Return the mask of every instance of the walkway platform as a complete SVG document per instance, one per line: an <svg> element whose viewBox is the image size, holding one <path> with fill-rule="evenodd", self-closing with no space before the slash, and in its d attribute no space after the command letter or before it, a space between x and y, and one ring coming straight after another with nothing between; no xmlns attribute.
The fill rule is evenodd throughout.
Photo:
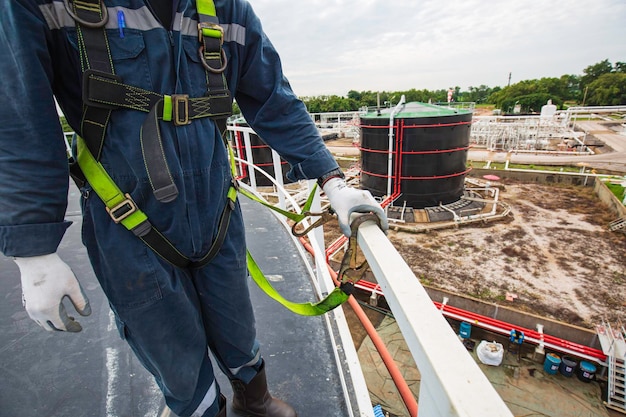
<svg viewBox="0 0 626 417"><path fill-rule="evenodd" d="M0 292L4 295L0 308L0 416L41 417L158 417L166 414L159 389L119 336L106 299L92 271L80 239L81 217L78 204L81 195L72 187L69 198L70 204L66 218L74 222L67 232L59 248L60 255L73 269L89 297L93 311L91 316L78 318L84 330L77 334L44 331L31 321L22 306L19 272L13 261L0 255ZM274 395L291 403L302 417L320 415L334 417L360 415L351 398L351 381L337 365L335 341L324 317L301 317L290 312L269 298L250 281L251 294L255 308L259 340L266 363L270 390ZM308 270L288 233L270 211L242 197L247 229L248 245L256 260L275 286L285 297L299 302L316 300L316 296ZM230 398L232 389L224 376L216 370L224 394ZM348 385L347 401L342 387ZM68 312L73 310L68 302Z"/></svg>

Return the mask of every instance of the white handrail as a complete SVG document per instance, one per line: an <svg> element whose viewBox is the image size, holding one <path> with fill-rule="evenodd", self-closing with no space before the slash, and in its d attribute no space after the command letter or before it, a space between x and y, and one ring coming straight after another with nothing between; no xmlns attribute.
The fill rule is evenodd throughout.
<svg viewBox="0 0 626 417"><path fill-rule="evenodd" d="M379 284L383 290L396 320L421 374L420 392L418 401L419 409L419 416L430 417L509 417L513 416L482 371L471 357L439 310L435 306L416 276L381 230L372 222L366 222L360 226L358 233L358 242ZM253 167L268 177L291 204L296 204L291 196L272 178L264 171ZM248 162L239 160L240 164ZM317 270L321 269L317 262Z"/></svg>
<svg viewBox="0 0 626 417"><path fill-rule="evenodd" d="M421 374L420 393L418 401L420 416L437 417L512 417L513 415L463 345L441 313L435 306L418 279L378 226L372 222L365 222L358 230L358 242L385 296Z"/></svg>

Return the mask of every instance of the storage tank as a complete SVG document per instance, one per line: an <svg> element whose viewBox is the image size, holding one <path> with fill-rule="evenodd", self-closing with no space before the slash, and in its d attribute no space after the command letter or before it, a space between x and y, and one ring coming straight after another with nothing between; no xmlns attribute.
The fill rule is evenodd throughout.
<svg viewBox="0 0 626 417"><path fill-rule="evenodd" d="M361 188L369 190L376 197L387 197L391 194L397 206L405 205L415 208L422 208L448 204L459 200L464 191L464 179L468 171L466 164L470 135L472 111L422 103L413 102L403 105L394 117L391 140L391 170L389 169L390 141L390 118L393 108L370 112L361 116ZM388 188L391 177L391 190Z"/></svg>
<svg viewBox="0 0 626 417"><path fill-rule="evenodd" d="M255 165L263 170L273 177L276 178L271 148L255 133L249 133L250 145L252 159ZM244 136L242 132L236 131L234 137L234 143L232 144L238 157L242 159L247 160L246 150ZM256 186L271 186L274 184L266 176L258 172L255 172ZM240 168L243 182L250 184L250 177L252 169L243 164ZM292 182L285 176L290 168L287 162L281 158L280 163L283 179L283 183L287 183ZM233 125L247 128L249 126L244 120L237 120Z"/></svg>

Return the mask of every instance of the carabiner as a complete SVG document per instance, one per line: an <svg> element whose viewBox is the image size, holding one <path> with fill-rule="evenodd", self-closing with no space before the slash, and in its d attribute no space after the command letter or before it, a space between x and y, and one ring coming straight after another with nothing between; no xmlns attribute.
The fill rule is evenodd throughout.
<svg viewBox="0 0 626 417"><path fill-rule="evenodd" d="M344 253L338 274L338 280L340 284L340 288L347 294L352 294L354 289L354 284L363 278L369 266L366 260L358 265L356 260L357 256L357 240L356 233L349 238L349 243L345 253Z"/></svg>
<svg viewBox="0 0 626 417"><path fill-rule="evenodd" d="M347 294L352 294L354 289L354 284L363 278L369 267L367 260L357 265L357 255L358 243L357 239L358 229L360 225L367 221L373 221L380 226L380 219L375 214L370 213L361 215L352 221L351 226L351 235L348 242L348 247L345 252L340 267L338 274L338 280L340 284L340 288Z"/></svg>
<svg viewBox="0 0 626 417"><path fill-rule="evenodd" d="M295 223L292 227L292 234L296 237L302 237L306 235L311 231L316 228L334 219L334 215L329 211L325 211L321 213L313 213L309 211L302 213L305 217L301 220ZM295 230L306 217L320 217L316 221L312 222L308 227L301 231Z"/></svg>

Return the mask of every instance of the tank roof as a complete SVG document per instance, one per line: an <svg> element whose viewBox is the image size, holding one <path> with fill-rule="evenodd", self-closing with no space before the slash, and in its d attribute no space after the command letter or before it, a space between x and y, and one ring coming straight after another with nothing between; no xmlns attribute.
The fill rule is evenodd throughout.
<svg viewBox="0 0 626 417"><path fill-rule="evenodd" d="M470 110L418 102L410 102L402 106L398 114L395 115L396 118L410 118L433 117L448 116L471 113ZM361 118L383 118L388 119L394 108L385 108L383 109L371 111L361 116Z"/></svg>

